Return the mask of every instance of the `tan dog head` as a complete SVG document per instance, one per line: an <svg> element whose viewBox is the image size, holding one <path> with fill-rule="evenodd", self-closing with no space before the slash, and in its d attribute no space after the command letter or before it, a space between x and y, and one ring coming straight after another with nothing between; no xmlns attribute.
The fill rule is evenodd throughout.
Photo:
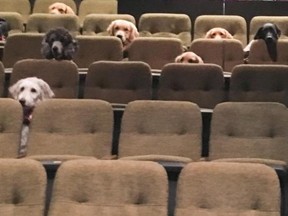
<svg viewBox="0 0 288 216"><path fill-rule="evenodd" d="M185 52L182 54L176 57L175 60L176 63L195 63L202 64L204 63L201 57L194 53L194 52L188 51L190 52Z"/></svg>
<svg viewBox="0 0 288 216"><path fill-rule="evenodd" d="M131 43L133 40L139 36L139 33L136 27L132 22L125 20L118 19L111 22L107 29L109 35L111 36L115 36L121 39L122 42L124 47Z"/></svg>
<svg viewBox="0 0 288 216"><path fill-rule="evenodd" d="M226 29L218 27L216 27L211 29L206 33L205 38L212 39L233 39L233 37Z"/></svg>
<svg viewBox="0 0 288 216"><path fill-rule="evenodd" d="M49 13L52 14L68 14L75 15L75 13L70 6L69 6L65 4L60 2L56 2L56 3L51 4L48 9L49 9Z"/></svg>

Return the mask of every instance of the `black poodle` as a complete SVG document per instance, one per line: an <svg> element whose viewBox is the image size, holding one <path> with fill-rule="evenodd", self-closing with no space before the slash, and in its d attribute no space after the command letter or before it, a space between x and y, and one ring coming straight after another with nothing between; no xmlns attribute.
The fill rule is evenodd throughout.
<svg viewBox="0 0 288 216"><path fill-rule="evenodd" d="M66 60L72 60L73 56L76 52L78 49L78 43L72 36L67 29L63 28L55 28L46 33L43 39L42 44L41 52L43 56L47 59Z"/></svg>

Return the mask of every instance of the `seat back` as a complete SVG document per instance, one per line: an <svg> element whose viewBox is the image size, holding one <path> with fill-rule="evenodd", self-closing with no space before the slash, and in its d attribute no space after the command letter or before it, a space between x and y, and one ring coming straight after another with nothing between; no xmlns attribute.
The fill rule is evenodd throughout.
<svg viewBox="0 0 288 216"><path fill-rule="evenodd" d="M121 19L129 21L133 23L134 24L136 24L135 18L131 15L127 14L99 14L91 13L93 14L88 14L85 18L83 22L82 35L87 35L108 36L109 35L107 29L111 22L117 19ZM84 4L87 1L83 1Z"/></svg>
<svg viewBox="0 0 288 216"><path fill-rule="evenodd" d="M20 137L22 125L22 117L23 113L22 108L19 102L15 100L8 98L1 98L0 101L0 115L1 127L2 129L0 135L0 158L16 158L18 155L18 151L21 138Z"/></svg>
<svg viewBox="0 0 288 216"><path fill-rule="evenodd" d="M215 27L220 27L225 29L232 35L234 39L236 39L240 41L243 47L246 46L247 42L247 25L246 21L243 17L236 15L200 15L195 19L194 28L194 39L203 38L209 30Z"/></svg>
<svg viewBox="0 0 288 216"><path fill-rule="evenodd" d="M214 109L211 124L211 131L209 149L209 156L210 160L228 158L246 158L250 159L275 160L288 162L287 154L288 152L288 143L287 139L288 133L287 109L283 104L272 102L228 102L219 104Z"/></svg>
<svg viewBox="0 0 288 216"><path fill-rule="evenodd" d="M3 64L4 63L0 62L0 98L5 97L7 96L6 87L5 73L5 69Z"/></svg>
<svg viewBox="0 0 288 216"><path fill-rule="evenodd" d="M80 23L83 23L86 18L87 15L92 14L117 14L118 8L117 9L118 3L116 0L86 0L80 2L78 15L80 20Z"/></svg>
<svg viewBox="0 0 288 216"><path fill-rule="evenodd" d="M26 23L28 17L31 11L31 7L30 2L29 0L1 0L0 3L1 6L0 11L3 12L15 12L19 14L22 18L24 23Z"/></svg>
<svg viewBox="0 0 288 216"><path fill-rule="evenodd" d="M262 24L269 23L273 23L277 25L281 32L280 39L287 39L288 37L288 17L286 16L255 16L251 19L249 27L249 41L251 41L254 37L260 27L264 25Z"/></svg>
<svg viewBox="0 0 288 216"><path fill-rule="evenodd" d="M73 58L75 63L76 63L79 68L88 68L93 61L107 60L116 61L120 61L123 59L123 55L122 48L123 48L122 43L120 39L116 37L102 36L92 37L94 36L86 36L80 35L76 37L77 40L79 45L79 49Z"/></svg>
<svg viewBox="0 0 288 216"><path fill-rule="evenodd" d="M190 102L176 101L135 101L129 103L124 112L122 120L119 142L119 158L134 156L134 158L144 158L152 160L166 160L175 159L183 161L192 160L198 160L201 156L201 135L202 123L200 110L198 106Z"/></svg>
<svg viewBox="0 0 288 216"><path fill-rule="evenodd" d="M77 15L72 15L68 14L62 15L49 14L43 13L36 13L30 15L27 21L26 30L26 32L31 33L45 33L52 29L59 27L62 27L68 30L73 36L80 34L80 24Z"/></svg>
<svg viewBox="0 0 288 216"><path fill-rule="evenodd" d="M35 76L42 79L46 81L54 93L56 98L78 98L78 69L75 63L71 61L65 60L59 61L55 60L39 59L25 59L16 62L13 67L11 76L10 83L15 83L19 80L27 77L31 77Z"/></svg>
<svg viewBox="0 0 288 216"><path fill-rule="evenodd" d="M25 215L29 216L44 215L45 198L46 198L45 192L46 190L46 173L41 163L34 160L23 159L0 159L0 172L2 173L0 177L1 190L0 197L0 212L2 212L2 215L10 216L15 215Z"/></svg>
<svg viewBox="0 0 288 216"><path fill-rule="evenodd" d="M158 95L158 99L163 100L173 100L190 101L196 103L199 107L204 108L208 108L213 109L215 105L222 102L226 100L226 93L224 87L224 78L222 69L220 66L212 64L188 64L172 63L164 66L161 72L159 82Z"/></svg>
<svg viewBox="0 0 288 216"><path fill-rule="evenodd" d="M15 12L0 12L0 17L5 19L8 23L9 25L9 29L8 36L14 33L20 33L24 32L24 18L19 13Z"/></svg>
<svg viewBox="0 0 288 216"><path fill-rule="evenodd" d="M229 100L232 101L248 102L248 101L271 102L278 102L288 106L288 65L247 65L240 65L234 68L231 77L230 81Z"/></svg>
<svg viewBox="0 0 288 216"><path fill-rule="evenodd" d="M178 180L176 204L176 216L184 216L193 215L202 216L207 215L207 210L212 215L220 215L224 216L233 215L251 215L255 214L260 216L271 215L280 216L280 187L278 178L276 173L271 167L261 164L217 162L200 162L198 163L191 163L185 166L181 172Z"/></svg>
<svg viewBox="0 0 288 216"><path fill-rule="evenodd" d="M140 36L166 37L171 38L177 38L181 40L184 46L188 47L191 43L191 33L192 29L191 25L191 21L188 15L184 14L162 13L145 13L140 16L139 21L139 28Z"/></svg>
<svg viewBox="0 0 288 216"><path fill-rule="evenodd" d="M49 99L38 104L33 113L33 119L30 125L30 129L27 146L28 146L27 155L29 157L42 160L64 160L68 158L74 158L80 156L86 156L102 158L111 154L113 122L113 114L111 105L109 103L99 100L69 99Z"/></svg>
<svg viewBox="0 0 288 216"><path fill-rule="evenodd" d="M60 0L62 1L56 0L35 0L33 7L33 9L32 13L49 13L49 6L54 3L59 2L61 2L71 7L73 11L77 14L77 8L76 4L74 0Z"/></svg>
<svg viewBox="0 0 288 216"><path fill-rule="evenodd" d="M140 62L116 61L99 61L91 64L89 68L87 73L84 93L84 98L93 98L105 100L111 103L117 103L126 104L131 101L136 100L146 99L147 100L152 99L152 77L151 73L150 68L146 63Z"/></svg>
<svg viewBox="0 0 288 216"><path fill-rule="evenodd" d="M51 205L49 211L49 216L63 215L61 216L76 215L81 212L85 212L85 216L101 215L105 216L116 215L127 215L131 214L136 215L165 216L167 215L168 184L165 169L159 164L153 162L100 160L75 160L63 163L57 172L53 189Z"/></svg>
<svg viewBox="0 0 288 216"><path fill-rule="evenodd" d="M183 53L182 43L179 39L173 38L165 38L141 37L135 39L128 48L128 59L131 61L142 61L148 63L152 69L156 69L160 70L165 64L174 62L176 57Z"/></svg>
<svg viewBox="0 0 288 216"><path fill-rule="evenodd" d="M15 63L19 60L30 58L35 59L41 59L43 58L41 52L41 43L43 39L43 35L39 34L20 33L18 34L13 34L9 36L6 40L6 41L3 52L3 63L6 69L7 68L12 68Z"/></svg>

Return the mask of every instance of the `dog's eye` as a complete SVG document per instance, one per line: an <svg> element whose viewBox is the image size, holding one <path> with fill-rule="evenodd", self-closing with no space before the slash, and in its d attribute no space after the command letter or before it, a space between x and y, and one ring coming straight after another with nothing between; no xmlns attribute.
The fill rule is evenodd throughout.
<svg viewBox="0 0 288 216"><path fill-rule="evenodd" d="M189 59L188 61L189 63L193 63L195 61L193 59Z"/></svg>
<svg viewBox="0 0 288 216"><path fill-rule="evenodd" d="M35 88L31 88L31 92L34 93L36 93L37 92Z"/></svg>
<svg viewBox="0 0 288 216"><path fill-rule="evenodd" d="M23 92L24 91L24 87L21 87L20 90L20 92Z"/></svg>
<svg viewBox="0 0 288 216"><path fill-rule="evenodd" d="M130 30L128 28L124 28L124 31L127 32Z"/></svg>
<svg viewBox="0 0 288 216"><path fill-rule="evenodd" d="M116 25L115 30L119 30L119 26L117 26Z"/></svg>
<svg viewBox="0 0 288 216"><path fill-rule="evenodd" d="M61 13L64 13L64 10L63 9L59 9L57 10Z"/></svg>

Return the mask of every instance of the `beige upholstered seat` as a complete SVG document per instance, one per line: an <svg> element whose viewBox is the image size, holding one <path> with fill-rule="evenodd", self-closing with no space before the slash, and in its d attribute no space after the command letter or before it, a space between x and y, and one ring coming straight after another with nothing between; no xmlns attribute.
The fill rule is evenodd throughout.
<svg viewBox="0 0 288 216"><path fill-rule="evenodd" d="M180 174L178 181L176 203L176 216L186 216L195 215L199 216L216 215L226 216L237 215L245 215L250 216L254 215L265 216L280 216L280 194L281 196L279 181L276 172L271 168L262 164L238 163L212 162L201 162L197 163L191 163L185 166Z"/></svg>
<svg viewBox="0 0 288 216"><path fill-rule="evenodd" d="M219 104L214 109L211 124L211 131L209 149L209 158L212 160L219 159L238 160L240 157L240 161L246 160L252 162L274 164L284 164L288 162L287 153L288 155L288 115L287 108L283 104L272 102L228 102Z"/></svg>
<svg viewBox="0 0 288 216"><path fill-rule="evenodd" d="M39 59L23 59L25 60L20 60L15 63L13 67L10 82L12 84L23 78L35 76L44 80L49 84L54 93L56 98L78 98L78 69L75 63L71 61L65 60L59 61L55 60Z"/></svg>
<svg viewBox="0 0 288 216"><path fill-rule="evenodd" d="M23 114L22 107L18 101L8 98L0 98L0 119L1 123L0 144L0 158L16 158L18 155L18 150L20 142L20 137L22 125L23 118L22 116Z"/></svg>
<svg viewBox="0 0 288 216"><path fill-rule="evenodd" d="M35 59L41 59L43 58L41 52L41 43L43 39L43 35L38 34L20 33L18 34L14 34L9 36L6 41L4 48L3 55L3 63L6 69L7 68L12 68L15 63L19 60L30 58Z"/></svg>
<svg viewBox="0 0 288 216"><path fill-rule="evenodd" d="M248 59L248 63L251 64L283 64L288 65L288 51L287 53L288 45L288 40L278 40L276 48L276 53L277 53L275 61L273 61L269 54L267 46L264 40L257 40L252 43L249 54ZM273 48L271 48L271 52L272 58L274 55Z"/></svg>
<svg viewBox="0 0 288 216"><path fill-rule="evenodd" d="M60 0L62 1L56 0L35 0L33 7L33 9L32 13L48 13L49 11L49 6L54 3L57 2L61 2L71 7L73 11L77 14L77 9L76 4L74 0Z"/></svg>
<svg viewBox="0 0 288 216"><path fill-rule="evenodd" d="M70 99L49 99L38 104L33 112L33 118L30 127L27 147L27 156L39 160L62 160L73 159L81 157L99 158L110 157L112 145L113 115L112 108L110 104L104 101L98 100Z"/></svg>
<svg viewBox="0 0 288 216"><path fill-rule="evenodd" d="M192 160L199 160L201 156L201 138L202 122L200 108L195 104L190 102L176 101L138 101L130 102L124 111L119 141L119 158L122 159L145 160L164 161L190 162Z"/></svg>
<svg viewBox="0 0 288 216"><path fill-rule="evenodd" d="M117 0L86 0L80 2L78 15L80 20L81 25L85 19L87 15L92 14L117 14L117 7L118 3Z"/></svg>
<svg viewBox="0 0 288 216"><path fill-rule="evenodd" d="M0 182L1 186L0 201L0 209L1 215L10 216L19 216L23 215L28 216L37 216L44 215L45 198L46 198L45 192L46 190L46 174L45 170L42 165L38 162L34 160L22 159L0 159Z"/></svg>
<svg viewBox="0 0 288 216"><path fill-rule="evenodd" d="M222 67L224 72L231 72L234 66L245 63L244 62L244 54L242 44L238 40L234 39L217 40L207 39L195 39L191 44L189 51L193 51L203 59L204 63L211 63L216 64Z"/></svg>
<svg viewBox="0 0 288 216"><path fill-rule="evenodd" d="M209 30L215 27L220 27L225 29L232 35L234 39L236 39L240 41L243 47L245 47L247 43L247 24L244 18L240 16L236 15L200 15L195 19L194 28L194 39L204 38L204 37Z"/></svg>
<svg viewBox="0 0 288 216"><path fill-rule="evenodd" d="M128 48L128 59L131 61L142 61L148 63L152 69L156 69L160 70L165 64L174 62L176 57L183 53L182 43L180 39L174 38L165 38L145 37L139 37L134 40Z"/></svg>
<svg viewBox="0 0 288 216"><path fill-rule="evenodd" d="M83 22L82 35L87 35L108 36L109 35L107 31L107 29L111 22L117 19L121 19L129 21L133 23L134 24L136 24L135 18L131 15L127 14L97 14L93 13L86 16ZM87 1L83 1L84 4ZM103 1L105 0L100 0Z"/></svg>
<svg viewBox="0 0 288 216"><path fill-rule="evenodd" d="M271 102L278 102L288 106L288 65L262 65L247 64L243 65L240 65L234 68L232 74L230 81L229 100L232 101L248 102L248 101Z"/></svg>
<svg viewBox="0 0 288 216"><path fill-rule="evenodd" d="M190 46L191 42L191 33L192 29L191 25L191 21L188 15L184 14L162 13L145 13L140 16L139 21L139 28L140 36L151 37L169 37L176 38L180 39L185 47Z"/></svg>
<svg viewBox="0 0 288 216"><path fill-rule="evenodd" d="M74 35L76 35L80 34L80 25L79 20L77 15L69 15L67 14L63 15L59 15L42 13L36 13L30 15L27 21L26 30L26 32L31 33L45 33L49 31L51 29L58 27L62 27L66 29L71 33Z"/></svg>
<svg viewBox="0 0 288 216"><path fill-rule="evenodd" d="M102 36L93 37L95 36L88 36L80 35L76 37L79 45L79 49L75 55L74 57L74 61L80 69L81 68L85 68L87 69L90 65L92 63L95 61L106 60L116 61L120 61L123 59L122 46L123 48L122 43L120 39L116 37Z"/></svg>
<svg viewBox="0 0 288 216"><path fill-rule="evenodd" d="M140 62L118 61L99 61L91 64L89 68L87 73L84 93L84 98L93 98L105 100L111 103L115 103L126 104L131 101L136 100L146 99L147 100L152 99L152 77L151 73L150 68L146 63Z"/></svg>
<svg viewBox="0 0 288 216"><path fill-rule="evenodd" d="M28 17L31 11L31 7L30 2L29 0L0 0L0 6L1 4L0 11L3 12L15 12L19 14L20 14L21 18L22 18L24 23L26 23Z"/></svg>
<svg viewBox="0 0 288 216"><path fill-rule="evenodd" d="M5 77L5 70L4 66L2 62L0 62L0 98L5 97L6 97L6 90L5 86L6 82Z"/></svg>
<svg viewBox="0 0 288 216"><path fill-rule="evenodd" d="M65 216L80 216L78 215L93 216L97 215L106 216L116 216L129 215L140 216L144 215L155 216L167 216L168 184L168 179L165 170L161 165L154 162L133 161L93 160L76 160L64 162L58 170L56 176L52 193L52 199L48 216L54 216L58 215Z"/></svg>
<svg viewBox="0 0 288 216"><path fill-rule="evenodd" d="M213 109L215 105L222 102L226 100L226 93L224 87L224 78L222 69L220 66L213 64L190 64L172 63L164 66L161 72L160 78L159 80L158 97L159 100L171 100L190 101L196 103L199 107L204 108L208 108Z"/></svg>
<svg viewBox="0 0 288 216"><path fill-rule="evenodd" d="M5 19L8 23L9 25L9 29L8 36L14 33L20 33L24 32L24 19L19 13L15 12L0 12L0 17Z"/></svg>

